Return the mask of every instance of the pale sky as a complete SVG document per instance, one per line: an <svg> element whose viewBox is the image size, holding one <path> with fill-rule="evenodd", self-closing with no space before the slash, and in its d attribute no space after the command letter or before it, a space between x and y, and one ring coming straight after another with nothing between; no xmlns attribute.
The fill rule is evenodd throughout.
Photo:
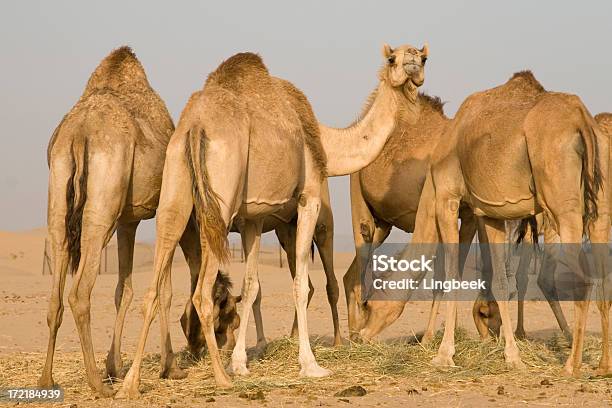
<svg viewBox="0 0 612 408"><path fill-rule="evenodd" d="M409 2L312 1L220 2L210 6L202 2L105 1L101 2L30 1L3 2L0 13L0 44L2 63L0 79L0 118L4 129L0 149L0 230L20 230L40 227L46 224L47 177L46 146L54 128L80 95L89 76L101 59L117 46L131 45L145 68L150 81L176 120L189 95L201 87L206 76L224 59L241 50L260 53L272 74L290 80L306 93L320 122L336 126L346 126L356 117L367 95L377 84L376 72L382 61L380 51L382 43L421 45L428 41L430 53L423 90L447 100L446 111L451 117L468 94L501 84L516 70L531 69L546 89L578 94L593 114L612 110L612 3L608 1L589 2L531 1ZM336 225L337 248L351 249L351 232L348 177L331 179L332 201ZM153 239L153 222L141 226L140 239Z"/></svg>

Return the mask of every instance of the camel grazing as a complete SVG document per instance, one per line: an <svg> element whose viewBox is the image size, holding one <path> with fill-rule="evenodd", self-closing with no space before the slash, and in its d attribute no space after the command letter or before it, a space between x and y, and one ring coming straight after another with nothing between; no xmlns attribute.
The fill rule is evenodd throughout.
<svg viewBox="0 0 612 408"><path fill-rule="evenodd" d="M380 155L373 163L358 172L351 174L351 206L356 255L343 278L347 303L349 331L352 340L358 340L360 331L365 325L370 304L361 301L361 280L362 272L375 249L382 244L394 226L410 233L414 232L416 214L431 154L450 121L444 114L442 100L420 93L417 100L418 106L418 120L415 124L404 120L399 122ZM461 216L461 230L462 242L471 242L475 232L476 226L471 210L464 205ZM434 295L429 321L421 342L426 343L432 339L435 331L435 324L441 292L437 291ZM404 303L376 301L378 308L384 302L386 309L392 308L395 313L401 313ZM366 340L375 334L371 332L363 333ZM364 113L369 110L371 102L365 106Z"/></svg>
<svg viewBox="0 0 612 408"><path fill-rule="evenodd" d="M250 310L259 291L257 260L263 217L280 211L292 199L297 199L296 272L293 291L298 317L300 375L314 377L329 376L330 371L318 365L310 347L306 315L308 288L308 256L320 207L321 184L325 177L349 174L367 166L379 154L395 125L397 114L414 115L418 87L423 83L427 46L420 50L409 45L394 49L385 44L383 51L386 63L381 71L377 97L368 115L348 129L334 129L319 125L305 96L289 82L269 75L260 57L251 53L240 53L225 61L208 77L203 90L193 94L186 106L168 148L158 216L158 238L156 245L154 281L146 297L144 323L135 357L118 396L137 397L141 366L149 327L159 302L162 320L166 320L169 303L160 295L161 283L171 274L167 258L175 246L194 203L200 225L203 262L193 301L203 327L217 386L231 387L231 380L222 365L213 332L211 290L219 265L227 259L227 232L233 218L238 216L244 219L245 248L247 263L242 292L243 305L239 330L229 369L236 375L248 374L245 339Z"/></svg>
<svg viewBox="0 0 612 408"><path fill-rule="evenodd" d="M609 152L608 141L577 96L545 91L529 71L515 74L505 85L471 95L461 106L445 135L449 143L439 146L433 156L429 190L435 198L423 197L423 218L417 219L425 228L438 230L445 249L447 279L456 279L457 263L457 220L459 204L462 200L468 202L478 217L484 243L488 243L493 272L491 291L499 307L505 344L506 363L519 368L523 366L510 324L504 254L505 220L529 217L543 211L560 237L560 242L564 244L564 260L584 283L576 285L576 313L571 354L564 368L566 374L578 375L581 368L582 348L588 303L589 284L578 260L583 233L588 233L592 243L607 243L610 224L607 194ZM456 306L456 291L449 296L444 337L433 363L444 366L453 365ZM593 247L597 276L606 277L607 244ZM609 371L606 328L603 332L604 351L599 370ZM599 302L602 321L607 321L609 302Z"/></svg>
<svg viewBox="0 0 612 408"><path fill-rule="evenodd" d="M334 345L337 346L342 344L337 305L339 294L339 289L333 266L333 217L330 201L328 183L326 179L321 185L321 207L316 226L313 240L319 251L320 256L327 279L326 292L331 311L334 331ZM297 203L294 199L290 201L281 212L273 214L265 218L263 222L262 233L275 231L281 245L287 254L288 264L292 278L295 278L295 245L297 213ZM181 318L181 325L184 333L188 340L192 354L199 355L206 345L200 322L192 302L188 302L186 309ZM265 350L267 343L264 332L261 310L261 286L253 305L253 312L257 336L257 350ZM232 223L231 232L239 232L244 229L244 220L238 217ZM297 312L296 311L291 331L291 337L298 337ZM308 305L314 293L314 288L309 277L308 283L309 287L308 300ZM197 283L197 274L192 279L192 291ZM243 239L244 234L240 234Z"/></svg>
<svg viewBox="0 0 612 408"><path fill-rule="evenodd" d="M140 221L154 216L159 198L166 147L174 127L166 106L149 84L142 66L129 47L122 47L115 50L102 61L91 76L82 96L53 133L48 149L48 161L50 169L49 186L48 224L53 263L53 283L47 320L50 331L46 362L38 385L45 387L53 386L52 370L56 339L63 315L63 294L67 270L77 273L68 299L79 331L89 385L101 396L110 396L113 390L104 384L96 367L90 329L90 295L99 270L101 253L116 229L118 238L119 278L115 294L117 313L112 344L106 362L107 375L117 377L121 374L121 336L126 314L133 295L131 278L135 233ZM217 285L217 303L223 302L223 321L219 325L220 341L226 341L236 324L235 298L229 294L229 279L221 277ZM192 219L181 238L181 245L193 274L198 273L200 266L200 248L197 227ZM169 342L168 348L162 352L162 376L171 377L175 363ZM163 290L166 295L171 294L169 285Z"/></svg>
<svg viewBox="0 0 612 408"><path fill-rule="evenodd" d="M545 251L542 261L542 266L538 275L538 285L542 290L549 303L557 321L564 335L571 344L572 338L570 330L565 317L558 301L549 290L554 287L555 277L555 266L558 255L553 252L553 247L546 245ZM516 277L518 293L518 310L517 327L515 333L518 338L525 338L525 332L523 320L524 312L524 299L529 280L527 267L531 261L533 251L523 251L521 255L519 266L516 273ZM544 236L544 240L545 244L557 243L559 238L554 228L550 226L550 221L541 214L537 214L536 218L537 232ZM602 131L610 138L612 135L612 113L599 113L594 118ZM530 237L530 230L524 232L525 236L525 240L528 244L534 239ZM612 184L612 178L607 181ZM612 159L612 150L610 158ZM608 199L612 199L611 195Z"/></svg>
<svg viewBox="0 0 612 408"><path fill-rule="evenodd" d="M559 93L546 92L529 71L515 74L505 85L472 95L464 101L444 136L447 143L439 144L432 157L432 164L425 183L418 208L413 243L436 242L436 234L446 244L445 265L447 279L456 279L458 271L458 237L457 219L461 202L467 202L479 219L479 232L484 243L491 243L489 253L492 263L493 274L491 291L496 299L503 325L506 361L512 366L522 366L509 318L504 254L505 220L526 218L542 212L550 219L562 242L566 244L564 261L585 281L579 262L579 247L583 233L587 231L592 243L607 244L594 246L594 256L598 277L609 279L605 267L610 220L606 181L608 176L609 143L578 97ZM576 318L573 331L572 352L564 368L564 373L578 375L581 363L581 355L588 304L586 300L589 287L588 282L576 285ZM438 365L453 365L456 304L454 291L448 302L444 336L434 363ZM362 332L388 325L394 320L395 310L386 311L375 302L371 302L367 322ZM608 371L610 366L608 355L608 330L604 324L603 337L603 353L599 371ZM609 302L598 302L603 323L608 321ZM414 244L401 255L410 260L421 248ZM418 273L410 278L421 280L424 274Z"/></svg>

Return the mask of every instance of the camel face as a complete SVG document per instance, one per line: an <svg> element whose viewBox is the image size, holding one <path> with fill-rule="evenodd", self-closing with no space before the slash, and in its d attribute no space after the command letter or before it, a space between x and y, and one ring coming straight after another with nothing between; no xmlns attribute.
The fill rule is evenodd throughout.
<svg viewBox="0 0 612 408"><path fill-rule="evenodd" d="M428 56L428 46L424 45L422 49L418 49L410 45L403 45L393 49L387 43L383 47L383 56L387 62L384 69L392 87L398 87L406 85L411 90L415 89L423 84L425 79L424 72L425 63Z"/></svg>

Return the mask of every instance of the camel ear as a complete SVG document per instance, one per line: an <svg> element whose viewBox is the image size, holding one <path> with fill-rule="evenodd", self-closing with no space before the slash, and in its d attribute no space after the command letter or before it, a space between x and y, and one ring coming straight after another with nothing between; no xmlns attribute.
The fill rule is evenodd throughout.
<svg viewBox="0 0 612 408"><path fill-rule="evenodd" d="M385 43L382 48L382 53L383 57L387 60L391 57L393 56L393 50L389 45Z"/></svg>
<svg viewBox="0 0 612 408"><path fill-rule="evenodd" d="M421 50L422 57L427 58L429 53L429 48L427 43L426 42Z"/></svg>

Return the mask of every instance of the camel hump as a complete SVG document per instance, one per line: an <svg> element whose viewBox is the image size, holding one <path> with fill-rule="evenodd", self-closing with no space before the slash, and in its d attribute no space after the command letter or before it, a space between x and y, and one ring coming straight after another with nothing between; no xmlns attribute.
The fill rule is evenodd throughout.
<svg viewBox="0 0 612 408"><path fill-rule="evenodd" d="M131 48L127 46L123 46L114 50L101 61L90 77L83 94L84 97L99 90L106 89L122 93L129 92L141 92L150 88L144 69Z"/></svg>
<svg viewBox="0 0 612 408"><path fill-rule="evenodd" d="M612 113L603 112L598 114L594 117L595 120L602 129L603 130L608 134L612 136Z"/></svg>
<svg viewBox="0 0 612 408"><path fill-rule="evenodd" d="M429 107L434 111L444 115L444 104L445 104L439 96L432 96L427 94L423 92L419 92L418 97L418 101L419 103Z"/></svg>
<svg viewBox="0 0 612 408"><path fill-rule="evenodd" d="M541 84L535 77L531 70L525 70L519 71L514 73L507 83L517 83L526 85L534 88L540 92L544 92L545 88Z"/></svg>
<svg viewBox="0 0 612 408"><path fill-rule="evenodd" d="M249 52L242 52L234 55L222 62L215 71L210 74L207 80L206 84L217 84L221 86L233 88L240 85L248 85L252 86L257 84L251 84L247 81L263 77L269 77L268 71L261 57L257 54Z"/></svg>

